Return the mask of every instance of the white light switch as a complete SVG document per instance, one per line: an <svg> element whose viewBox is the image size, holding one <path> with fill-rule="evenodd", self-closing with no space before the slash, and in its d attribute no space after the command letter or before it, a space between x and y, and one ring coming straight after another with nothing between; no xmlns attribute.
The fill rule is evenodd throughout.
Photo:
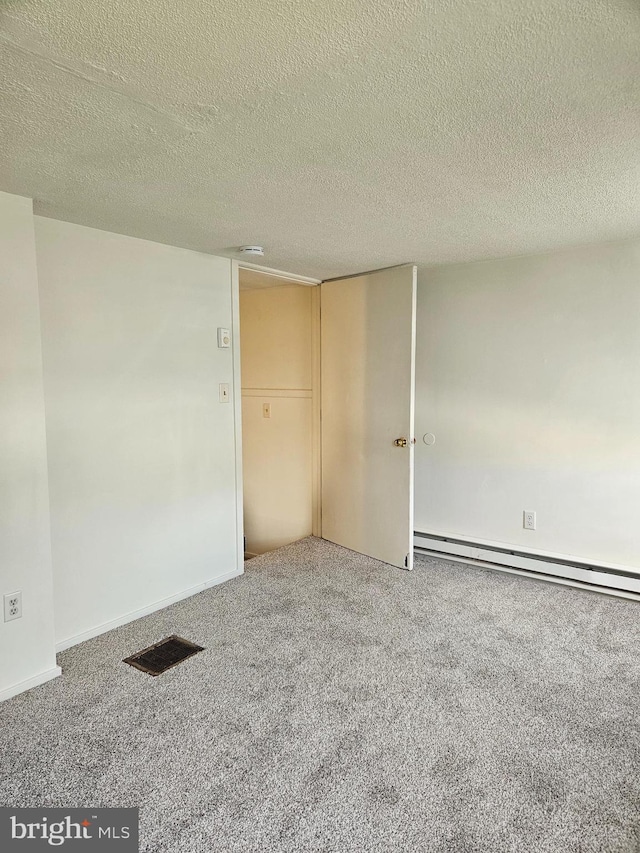
<svg viewBox="0 0 640 853"><path fill-rule="evenodd" d="M263 404L263 418L271 418L271 404L266 402L264 403Z"/></svg>
<svg viewBox="0 0 640 853"><path fill-rule="evenodd" d="M225 403L229 402L229 383L219 383L219 403Z"/></svg>
<svg viewBox="0 0 640 853"><path fill-rule="evenodd" d="M218 345L219 348L230 348L230 329L219 328L217 329Z"/></svg>

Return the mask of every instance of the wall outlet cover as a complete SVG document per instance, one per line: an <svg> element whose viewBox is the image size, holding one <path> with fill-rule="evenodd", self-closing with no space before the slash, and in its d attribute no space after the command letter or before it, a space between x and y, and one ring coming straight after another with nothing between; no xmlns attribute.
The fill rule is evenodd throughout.
<svg viewBox="0 0 640 853"><path fill-rule="evenodd" d="M22 594L20 590L16 592L10 593L4 595L4 621L8 622L22 617Z"/></svg>

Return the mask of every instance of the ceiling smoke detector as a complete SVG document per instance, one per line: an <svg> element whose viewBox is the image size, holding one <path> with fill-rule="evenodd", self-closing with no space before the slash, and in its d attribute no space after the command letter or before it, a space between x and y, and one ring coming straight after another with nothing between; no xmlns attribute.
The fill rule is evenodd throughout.
<svg viewBox="0 0 640 853"><path fill-rule="evenodd" d="M243 246L239 248L239 252L244 255L257 256L261 257L264 256L264 251L263 247L255 245L251 245L249 246Z"/></svg>

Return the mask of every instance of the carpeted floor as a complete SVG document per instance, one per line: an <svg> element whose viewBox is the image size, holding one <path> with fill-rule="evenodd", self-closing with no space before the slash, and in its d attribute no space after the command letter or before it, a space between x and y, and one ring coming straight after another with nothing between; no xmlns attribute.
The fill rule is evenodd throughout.
<svg viewBox="0 0 640 853"><path fill-rule="evenodd" d="M141 806L141 850L162 853L262 853L266 851L415 851L563 853L621 853L640 849L640 604L432 559L419 559L414 573L403 572L313 538L250 561L244 576L62 653L63 677L0 705L0 804L18 806ZM206 647L205 651L155 679L122 663L121 659L174 632Z"/></svg>

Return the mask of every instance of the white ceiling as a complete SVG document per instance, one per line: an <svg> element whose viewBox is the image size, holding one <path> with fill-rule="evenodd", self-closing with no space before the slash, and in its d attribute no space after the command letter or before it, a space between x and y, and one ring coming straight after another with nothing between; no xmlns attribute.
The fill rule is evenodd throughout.
<svg viewBox="0 0 640 853"><path fill-rule="evenodd" d="M223 255L242 244L263 244L267 266L323 278L410 261L428 264L536 252L563 246L640 235L640 4L633 0L161 0L0 0L0 189L34 197L39 214Z"/></svg>

